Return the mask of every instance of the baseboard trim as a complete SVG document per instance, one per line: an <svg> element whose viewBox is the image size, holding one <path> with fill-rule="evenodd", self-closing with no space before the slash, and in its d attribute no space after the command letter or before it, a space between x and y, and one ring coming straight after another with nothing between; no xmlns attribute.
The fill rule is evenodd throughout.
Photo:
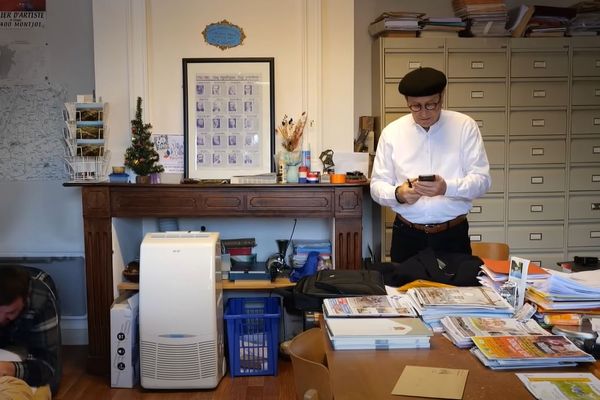
<svg viewBox="0 0 600 400"><path fill-rule="evenodd" d="M62 345L87 345L88 343L87 315L82 316L61 316L61 341Z"/></svg>

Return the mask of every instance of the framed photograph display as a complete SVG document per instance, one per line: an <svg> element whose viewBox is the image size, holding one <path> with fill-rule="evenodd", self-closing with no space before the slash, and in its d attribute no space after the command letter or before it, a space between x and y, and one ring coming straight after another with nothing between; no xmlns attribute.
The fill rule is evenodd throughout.
<svg viewBox="0 0 600 400"><path fill-rule="evenodd" d="M273 157L275 144L274 107L274 58L183 58L184 147L184 173L186 178L203 179L227 179L235 175L252 175L275 171Z"/></svg>

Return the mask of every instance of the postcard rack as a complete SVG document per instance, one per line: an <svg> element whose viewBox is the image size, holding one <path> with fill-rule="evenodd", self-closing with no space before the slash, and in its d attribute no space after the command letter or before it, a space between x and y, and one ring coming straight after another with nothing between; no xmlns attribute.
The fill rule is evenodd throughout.
<svg viewBox="0 0 600 400"><path fill-rule="evenodd" d="M71 181L101 181L107 178L109 158L109 151L105 149L106 131L104 121L106 107L105 103L79 103L71 102L65 104L64 117L65 121L64 136L66 147L65 166Z"/></svg>

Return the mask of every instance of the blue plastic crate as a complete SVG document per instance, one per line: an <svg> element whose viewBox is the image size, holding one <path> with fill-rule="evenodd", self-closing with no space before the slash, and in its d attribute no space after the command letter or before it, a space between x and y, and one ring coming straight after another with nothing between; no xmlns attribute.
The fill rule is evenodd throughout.
<svg viewBox="0 0 600 400"><path fill-rule="evenodd" d="M224 315L227 325L227 335L229 358L230 376L267 375L277 375L277 361L279 340L280 300L276 297L261 297L257 298L229 298Z"/></svg>

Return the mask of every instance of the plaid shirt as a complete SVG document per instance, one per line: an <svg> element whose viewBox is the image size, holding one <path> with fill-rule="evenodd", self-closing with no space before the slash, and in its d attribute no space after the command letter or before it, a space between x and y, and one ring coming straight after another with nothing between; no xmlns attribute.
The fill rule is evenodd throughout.
<svg viewBox="0 0 600 400"><path fill-rule="evenodd" d="M32 386L42 386L49 383L54 393L57 389L61 374L62 367L61 362L61 342L58 301L52 289L53 286L49 277L45 272L41 271L31 275L29 294L24 309L17 319L7 326L0 328L0 348L14 347L27 353L21 362L14 362L16 377L22 379Z"/></svg>

